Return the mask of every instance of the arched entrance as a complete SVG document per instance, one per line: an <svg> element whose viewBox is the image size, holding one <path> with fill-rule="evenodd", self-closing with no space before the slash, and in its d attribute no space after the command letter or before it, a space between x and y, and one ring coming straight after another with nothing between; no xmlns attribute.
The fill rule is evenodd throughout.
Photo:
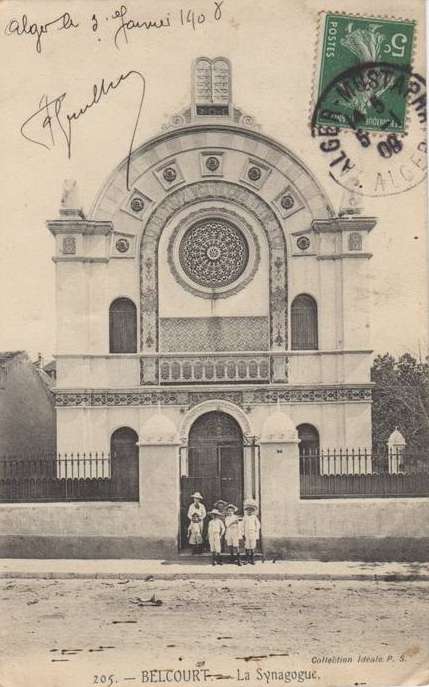
<svg viewBox="0 0 429 687"><path fill-rule="evenodd" d="M122 427L114 432L111 437L111 491L112 497L125 500L138 500L139 496L139 449L137 445L138 437L135 431L128 427Z"/></svg>
<svg viewBox="0 0 429 687"><path fill-rule="evenodd" d="M243 434L238 422L229 414L219 411L211 411L200 416L194 421L189 433L187 452L187 474L181 477L181 540L182 546L187 543L186 533L188 524L187 511L191 501L191 494L196 490L202 493L207 511L211 509L214 503L220 499L233 503L241 509L243 501Z"/></svg>

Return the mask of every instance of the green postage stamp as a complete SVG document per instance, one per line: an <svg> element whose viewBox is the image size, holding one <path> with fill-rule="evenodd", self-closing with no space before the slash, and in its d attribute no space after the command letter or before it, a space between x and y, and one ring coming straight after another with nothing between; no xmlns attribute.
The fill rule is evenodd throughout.
<svg viewBox="0 0 429 687"><path fill-rule="evenodd" d="M406 121L408 79L411 72L415 23L405 20L370 18L331 13L323 15L319 77L315 110L312 124L318 126L334 125L340 128L362 129L370 131L404 133Z"/></svg>

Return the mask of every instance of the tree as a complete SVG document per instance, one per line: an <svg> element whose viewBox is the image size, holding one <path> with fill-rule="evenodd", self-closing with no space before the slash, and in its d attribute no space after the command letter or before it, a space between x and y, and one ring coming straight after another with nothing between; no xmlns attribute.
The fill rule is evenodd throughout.
<svg viewBox="0 0 429 687"><path fill-rule="evenodd" d="M387 353L375 358L371 371L371 378L375 385L373 392L372 421L373 443L374 449L381 451L385 448L390 433L397 427L404 437L409 448L418 451L426 451L429 457L429 357L424 362L420 362L407 352L397 359Z"/></svg>

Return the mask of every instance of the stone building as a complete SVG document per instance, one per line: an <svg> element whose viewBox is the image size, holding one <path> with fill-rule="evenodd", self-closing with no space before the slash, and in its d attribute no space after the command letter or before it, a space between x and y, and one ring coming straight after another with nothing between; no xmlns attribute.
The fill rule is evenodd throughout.
<svg viewBox="0 0 429 687"><path fill-rule="evenodd" d="M287 147L261 132L255 121L232 103L231 64L224 58L198 58L192 68L192 105L173 117L162 133L134 150L130 162L130 190L126 188L127 160L115 169L98 195L88 218L81 213L73 185L65 191L58 219L47 222L56 242L57 344L57 380L56 393L58 448L60 452L101 451L111 452L110 475L117 498L137 501L131 517L146 552L164 553L182 545L188 498L195 488L202 492L209 507L219 497L242 506L243 499L251 496L259 502L266 543L283 537L280 518L290 472L288 455L296 461L298 446L310 448L371 445L371 405L369 321L368 270L369 262L368 235L376 220L357 214L337 214L312 173Z"/></svg>
<svg viewBox="0 0 429 687"><path fill-rule="evenodd" d="M52 380L38 365L32 362L25 351L15 351L11 352L0 352L0 456L25 459L55 453L56 445L56 430L55 399L51 390Z"/></svg>

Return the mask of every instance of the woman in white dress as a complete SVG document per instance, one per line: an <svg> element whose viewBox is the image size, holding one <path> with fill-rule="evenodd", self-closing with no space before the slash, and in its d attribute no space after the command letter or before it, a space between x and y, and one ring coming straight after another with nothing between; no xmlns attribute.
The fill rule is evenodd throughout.
<svg viewBox="0 0 429 687"><path fill-rule="evenodd" d="M202 527L203 527L206 516L207 515L205 505L201 502L203 501L203 497L200 492L196 491L190 496L193 500L188 509L187 518L188 516L189 521L192 521L192 517L196 512L200 519Z"/></svg>

